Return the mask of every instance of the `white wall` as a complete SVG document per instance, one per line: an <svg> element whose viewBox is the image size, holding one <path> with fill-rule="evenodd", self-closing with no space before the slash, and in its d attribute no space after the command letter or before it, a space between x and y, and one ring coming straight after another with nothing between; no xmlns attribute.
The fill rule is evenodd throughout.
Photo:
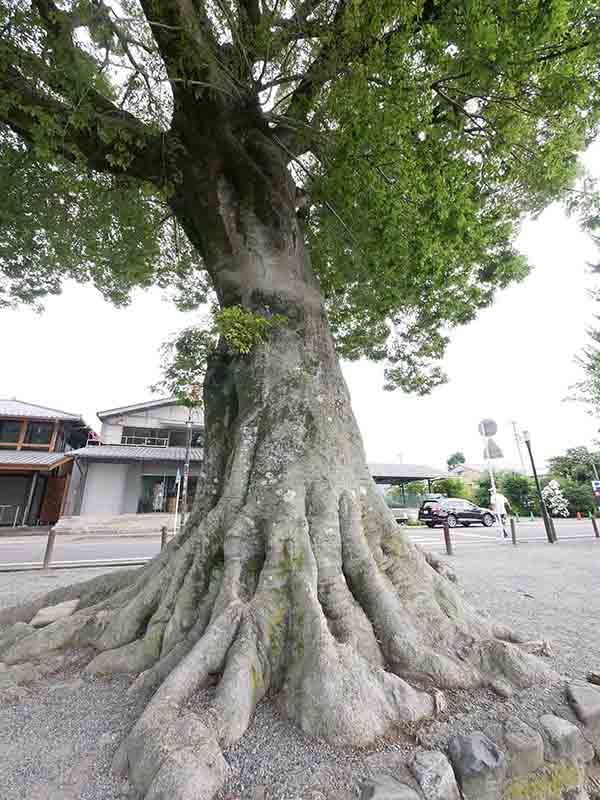
<svg viewBox="0 0 600 800"><path fill-rule="evenodd" d="M170 404L139 411L114 415L106 418L102 422L101 436L103 441L108 444L120 444L123 427L134 427L158 429L170 427L174 424L178 426L186 424L188 417L188 408L174 404ZM192 416L194 425L203 425L202 411L195 409Z"/></svg>
<svg viewBox="0 0 600 800"><path fill-rule="evenodd" d="M82 515L93 514L121 514L123 510L128 464L90 462L86 479L81 513Z"/></svg>

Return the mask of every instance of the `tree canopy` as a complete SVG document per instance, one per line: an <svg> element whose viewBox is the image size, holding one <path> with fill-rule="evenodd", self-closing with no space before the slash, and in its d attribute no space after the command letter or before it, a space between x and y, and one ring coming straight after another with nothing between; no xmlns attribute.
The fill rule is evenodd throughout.
<svg viewBox="0 0 600 800"><path fill-rule="evenodd" d="M182 120L222 119L223 138L232 154L258 130L288 162L298 188L298 205L341 357L387 360L387 384L424 392L445 379L439 365L451 329L472 319L500 288L527 275L528 266L513 246L520 220L568 192L579 173L577 155L596 135L600 95L600 6L588 0L302 0L196 0L192 4L181 0L0 0L0 305L38 302L68 278L93 282L111 301L125 303L133 286L172 286L187 309L206 299L208 287L202 242L190 245L177 193L188 158L202 163L202 153L188 153L182 142Z"/></svg>
<svg viewBox="0 0 600 800"><path fill-rule="evenodd" d="M449 456L446 463L449 469L460 464L464 464L466 461L464 454L460 451L456 451Z"/></svg>

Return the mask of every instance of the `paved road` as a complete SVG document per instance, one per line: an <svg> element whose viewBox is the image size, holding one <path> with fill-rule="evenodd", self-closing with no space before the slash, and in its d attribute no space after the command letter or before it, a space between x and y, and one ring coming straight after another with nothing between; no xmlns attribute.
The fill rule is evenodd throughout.
<svg viewBox="0 0 600 800"><path fill-rule="evenodd" d="M160 550L160 536L138 537L88 537L57 536L53 557L53 561L85 561L152 557ZM13 537L0 537L0 566L8 563L39 562L43 560L46 543L46 536L17 536ZM460 527L452 531L452 540L457 556L463 546L497 546L504 543L497 527L487 529L480 526L472 526L468 529ZM594 539L593 529L590 520L568 520L555 522L559 540L570 539ZM442 527L430 528L406 528L411 540L422 545L429 550L443 552L445 548ZM543 525L540 521L524 521L518 525L518 541L531 541L545 542L546 537Z"/></svg>
<svg viewBox="0 0 600 800"><path fill-rule="evenodd" d="M52 561L73 561L86 560L141 558L154 556L160 550L160 536L136 537L96 537L83 539L78 537L57 536ZM41 562L44 556L46 541L46 536L29 536L25 537L0 537L0 564L28 562Z"/></svg>
<svg viewBox="0 0 600 800"><path fill-rule="evenodd" d="M459 548L468 545L488 546L502 544L506 541L501 535L498 527L486 528L482 526L470 526L469 528L457 527L450 532L455 551ZM594 532L591 520L568 520L555 520L555 526L558 540L577 540L594 539ZM439 526L433 529L425 528L410 528L406 528L412 541L419 544L430 550L437 552L445 552L443 529ZM521 542L538 542L542 544L547 542L546 533L541 520L524 520L517 524L517 540ZM507 525L507 531L510 535L510 529Z"/></svg>

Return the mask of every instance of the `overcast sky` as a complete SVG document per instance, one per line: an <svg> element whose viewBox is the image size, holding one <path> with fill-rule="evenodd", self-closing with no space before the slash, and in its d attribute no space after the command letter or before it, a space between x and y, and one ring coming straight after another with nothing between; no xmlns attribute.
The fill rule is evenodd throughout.
<svg viewBox="0 0 600 800"><path fill-rule="evenodd" d="M597 284L586 264L598 256L591 242L557 205L524 225L517 244L535 268L525 282L499 293L495 304L467 327L454 332L445 363L450 381L427 398L420 398L382 391L383 367L367 363L344 365L356 415L363 434L369 461L405 461L442 467L451 451L462 450L469 462L482 462L482 445L477 433L477 422L486 416L496 419L499 425L498 442L506 454L506 464L519 465L510 422L514 420L531 430L535 452L541 461L574 445L593 445L600 426L580 405L563 401L571 385L582 376L573 358L586 343L586 329L598 311L587 292ZM0 312L0 397L11 397L83 414L89 424L99 430L96 411L150 399L149 385L159 377L159 345L175 331L195 318L178 313L156 290L135 293L132 304L122 311L109 306L93 288L69 283L61 296L49 299L42 315L26 310ZM600 147L586 159L600 175Z"/></svg>

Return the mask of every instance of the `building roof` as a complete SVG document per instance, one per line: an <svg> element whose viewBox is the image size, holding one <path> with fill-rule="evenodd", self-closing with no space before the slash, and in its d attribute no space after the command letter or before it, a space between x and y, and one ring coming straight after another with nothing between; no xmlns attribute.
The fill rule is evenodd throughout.
<svg viewBox="0 0 600 800"><path fill-rule="evenodd" d="M112 416L130 412L139 411L170 405L178 405L177 400L173 397L169 397L160 399L138 403L97 412L97 416L101 419Z"/></svg>
<svg viewBox="0 0 600 800"><path fill-rule="evenodd" d="M374 480L382 483L387 481L392 482L406 482L431 479L444 478L448 477L448 473L444 471L425 465L397 463L390 464L378 463L369 463L368 468Z"/></svg>
<svg viewBox="0 0 600 800"><path fill-rule="evenodd" d="M69 455L90 460L103 461L137 462L142 461L157 461L184 462L186 447L161 447L105 444L88 446L69 452ZM190 460L196 462L202 461L202 449L192 448Z"/></svg>
<svg viewBox="0 0 600 800"><path fill-rule="evenodd" d="M40 419L83 421L81 415L38 405L21 401L15 398L10 398L4 399L0 398L0 417L28 417Z"/></svg>
<svg viewBox="0 0 600 800"><path fill-rule="evenodd" d="M0 468L9 467L14 467L17 471L19 467L37 467L43 470L52 468L66 461L70 460L73 451L65 452L50 452L19 450L7 450L0 448Z"/></svg>

